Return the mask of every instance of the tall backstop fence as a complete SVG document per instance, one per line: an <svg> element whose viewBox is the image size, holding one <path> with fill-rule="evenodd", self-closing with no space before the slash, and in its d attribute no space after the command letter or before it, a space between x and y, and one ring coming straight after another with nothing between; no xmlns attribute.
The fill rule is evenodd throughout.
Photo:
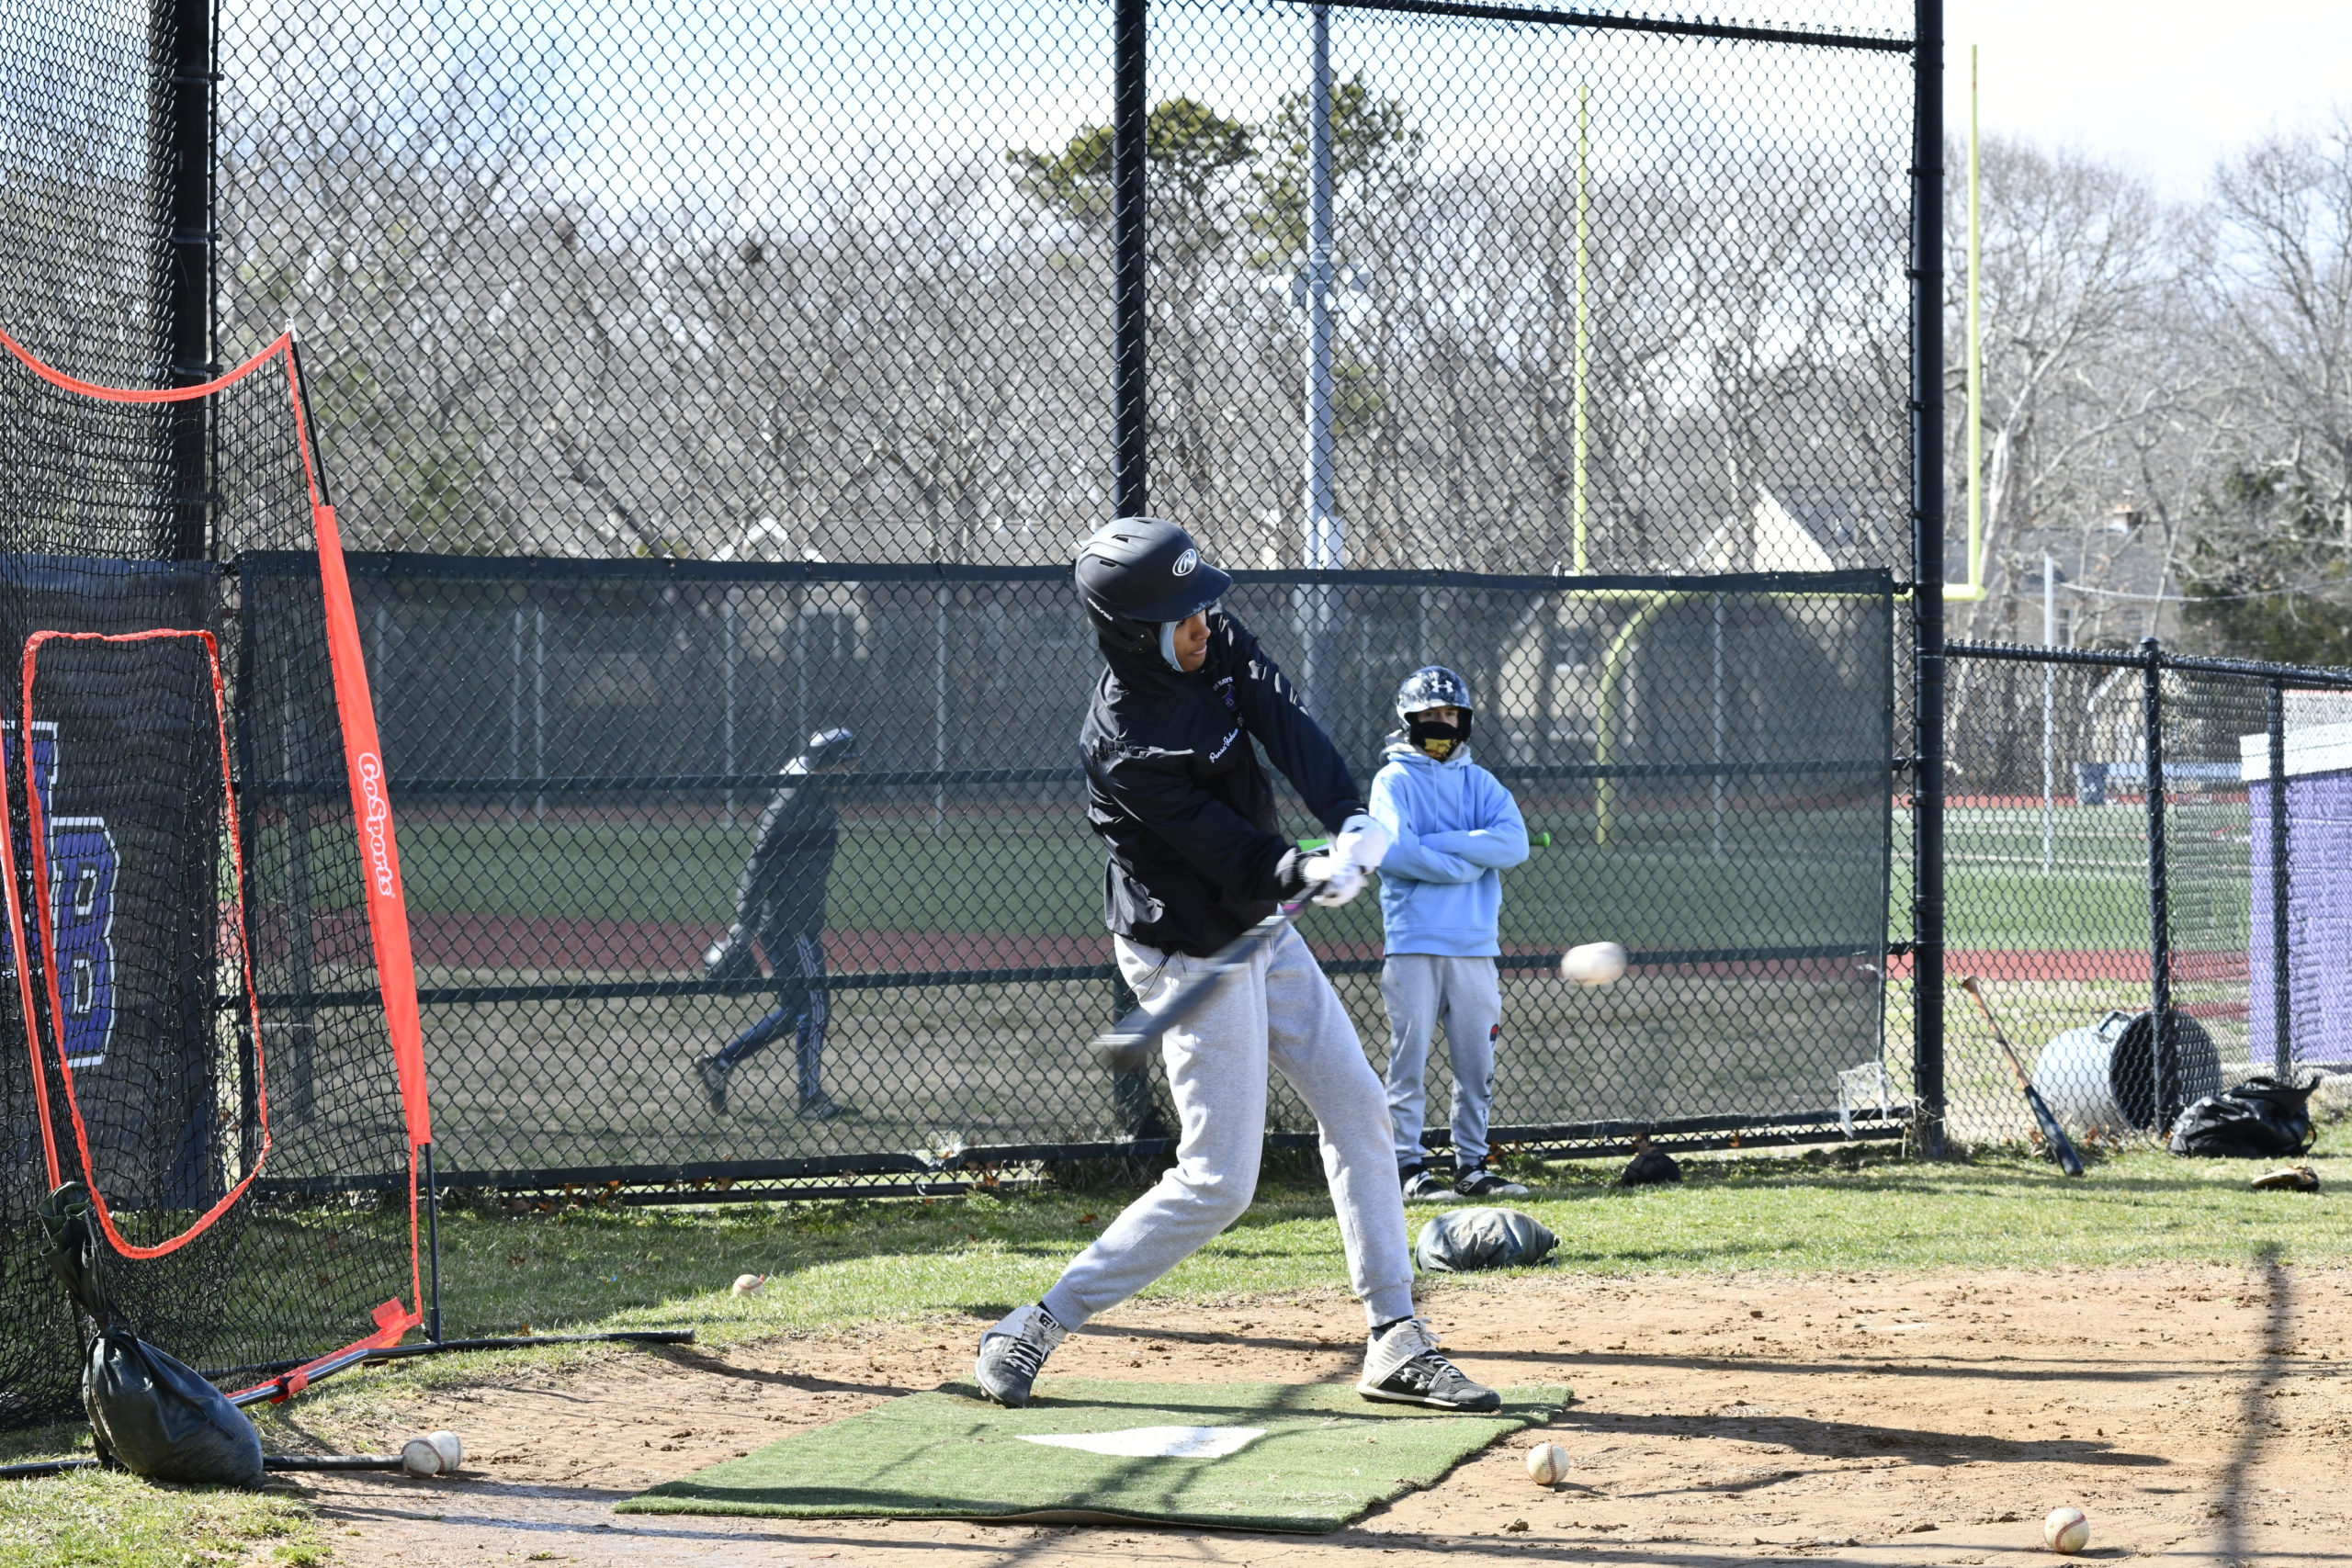
<svg viewBox="0 0 2352 1568"><path fill-rule="evenodd" d="M214 656L229 781L156 829L197 974L165 974L130 1034L210 1053L139 1103L202 1147L159 1177L120 1241L144 1247L226 1176L247 1185L188 1256L218 1262L141 1328L207 1366L300 1355L397 1263L379 1227L336 1225L356 1189L401 1193L428 1129L379 1055L376 832L402 810L444 1169L469 1182L933 1177L960 1158L1137 1149L1165 1122L1149 1077L1106 1081L1074 1048L1116 1009L1069 745L1091 658L1062 578L1077 539L1119 512L1172 514L1243 578L1230 605L1269 639L1363 775L1377 764L1385 692L1414 663L1456 661L1483 694L1479 749L1553 840L1517 872L1506 935L1514 1060L1497 1113L1519 1142L1592 1148L1638 1128L1708 1143L1892 1132L1905 1110L1882 1025L1899 577L1914 578L1913 650L1939 650L1940 0L1813 0L1758 19L1451 0L1057 0L994 6L356 0L0 0L0 322L37 358L107 387L192 389L300 336L317 440L353 558L349 624L320 618L332 551L241 513L254 468L209 398L85 421L91 449L60 457L17 403L5 405L6 481L67 502L7 516L15 649L30 641L51 554L139 563L104 591L187 592L164 665L182 771L198 768ZM858 770L793 785L834 824L816 937L707 971L789 756L832 728L858 735ZM81 896L80 739L41 750L40 681L16 708L17 954L81 936L96 911L37 884L37 849ZM382 688L382 750L335 794L340 692L321 685L328 633ZM1376 1053L1376 916L1364 901L1311 921ZM209 1310L280 1246L311 1280L266 1325ZM6 1125L20 1156L49 1124L35 989ZM1597 935L1634 950L1627 981L1586 992L1545 976L1561 945ZM716 1112L695 1062L751 1024L778 1032ZM46 1289L26 1251L25 1176L10 1190L2 1291ZM77 643L41 655L63 691L110 689ZM235 842L246 874L198 922L203 874ZM57 1013L100 1007L61 947Z"/></svg>
<svg viewBox="0 0 2352 1568"><path fill-rule="evenodd" d="M1087 826L1074 724L1100 664L1066 570L531 561L355 556L350 577L401 824L444 1181L456 1186L618 1182L662 1190L700 1181L968 1173L972 1167L1145 1150L1166 1135L1157 1070L1135 1084L1106 1077L1084 1047L1124 1006L1102 924L1102 851ZM1547 1147L1621 1141L1635 1129L1705 1141L1839 1136L1841 1072L1878 1066L1891 772L1892 586L1883 573L1645 579L1244 573L1226 602L1289 671L1331 670L1327 722L1364 785L1378 767L1397 682L1433 660L1460 669L1479 696L1475 748L1550 841L1510 874L1502 932L1508 998L1497 1135ZM712 972L703 962L759 870L763 813L778 787L821 799L835 845L807 903L766 935L768 974ZM1306 920L1376 1057L1385 1055L1376 898ZM781 1038L734 1073L723 1114L709 1102L696 1066L775 1009ZM1627 981L1589 992L1556 977L1563 947L1606 937L1633 950ZM815 777L786 768L813 733L853 733L855 769ZM243 561L246 636L266 644L272 557ZM1901 1106L1885 1093L1850 1099L1842 1118L1890 1133ZM309 784L263 769L246 785L255 800L299 795ZM1278 1093L1276 1132L1307 1134L1305 1108ZM1442 1083L1429 1139L1444 1143ZM332 1010L325 989L288 1004Z"/></svg>
<svg viewBox="0 0 2352 1568"><path fill-rule="evenodd" d="M2352 776L2352 672L2188 657L2165 652L2152 640L2134 651L1952 644L1944 852L1951 893L1946 961L1951 976L1974 975L2059 1118L2075 1132L2120 1139L2161 1132L2194 1099L2258 1072L2283 1077L2352 1066L2352 1005L2346 977L2352 914L2344 886L2343 781ZM1962 1001L1948 1021L1948 1126L1962 1143L2023 1138L2030 1125L1974 1005Z"/></svg>

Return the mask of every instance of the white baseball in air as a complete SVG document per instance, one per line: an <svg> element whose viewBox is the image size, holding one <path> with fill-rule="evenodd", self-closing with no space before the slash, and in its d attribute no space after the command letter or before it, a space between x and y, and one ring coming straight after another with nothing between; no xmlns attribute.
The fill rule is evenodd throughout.
<svg viewBox="0 0 2352 1568"><path fill-rule="evenodd" d="M2045 1542L2050 1550L2064 1554L2079 1553L2087 1545L2089 1535L2088 1518L2081 1509L2071 1506L2062 1506L2053 1510L2044 1521L2043 1531Z"/></svg>
<svg viewBox="0 0 2352 1568"><path fill-rule="evenodd" d="M1556 1484L1566 1477L1570 1464L1569 1455L1564 1448L1547 1440L1539 1440L1529 1449L1526 1455L1526 1467L1531 1479L1537 1484L1547 1487Z"/></svg>
<svg viewBox="0 0 2352 1568"><path fill-rule="evenodd" d="M429 1434L427 1439L438 1454L442 1473L453 1473L460 1468L464 1456L463 1445L458 1435L451 1431L443 1429Z"/></svg>
<svg viewBox="0 0 2352 1568"><path fill-rule="evenodd" d="M1597 986L1611 983L1622 976L1626 967L1626 953L1623 946L1613 942L1599 942L1571 947L1562 956L1559 968L1563 978L1586 986Z"/></svg>
<svg viewBox="0 0 2352 1568"><path fill-rule="evenodd" d="M409 1475L423 1477L439 1474L443 1468L440 1451L429 1438L418 1437L407 1440L401 1450L402 1468Z"/></svg>
<svg viewBox="0 0 2352 1568"><path fill-rule="evenodd" d="M763 1288L764 1276L747 1273L739 1276L730 1286L730 1293L738 1298L757 1293Z"/></svg>

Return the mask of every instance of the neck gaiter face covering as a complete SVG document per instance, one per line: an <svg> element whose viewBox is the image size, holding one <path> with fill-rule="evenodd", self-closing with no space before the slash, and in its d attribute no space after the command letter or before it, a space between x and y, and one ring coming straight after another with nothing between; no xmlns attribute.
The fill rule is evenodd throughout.
<svg viewBox="0 0 2352 1568"><path fill-rule="evenodd" d="M1408 743L1434 760L1443 761L1469 739L1470 716L1465 713L1458 725L1439 720L1431 714L1409 715L1407 721Z"/></svg>

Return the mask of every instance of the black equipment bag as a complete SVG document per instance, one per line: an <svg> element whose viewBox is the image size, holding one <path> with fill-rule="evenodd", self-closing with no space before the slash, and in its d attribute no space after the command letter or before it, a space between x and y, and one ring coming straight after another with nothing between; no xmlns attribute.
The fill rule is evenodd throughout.
<svg viewBox="0 0 2352 1568"><path fill-rule="evenodd" d="M2190 1104L2175 1122L2169 1145L2175 1155L2224 1157L2269 1158L2302 1153L2313 1139L2314 1132L2306 1105L2317 1084L2300 1087L2258 1075L2218 1094L2206 1096Z"/></svg>
<svg viewBox="0 0 2352 1568"><path fill-rule="evenodd" d="M100 1326L84 1366L81 1393L99 1454L150 1480L256 1487L266 1479L260 1438L249 1419L198 1372L113 1321L99 1267L102 1245L85 1188L70 1182L42 1200L40 1209L48 1257L75 1302Z"/></svg>

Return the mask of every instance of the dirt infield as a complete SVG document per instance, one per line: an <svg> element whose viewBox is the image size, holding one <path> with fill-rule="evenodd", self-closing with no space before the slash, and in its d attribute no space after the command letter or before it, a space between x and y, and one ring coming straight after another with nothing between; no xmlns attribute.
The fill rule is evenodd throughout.
<svg viewBox="0 0 2352 1568"><path fill-rule="evenodd" d="M1468 1371L1492 1382L1568 1382L1577 1399L1547 1433L1575 1457L1570 1481L1547 1492L1528 1482L1513 1442L1335 1536L1306 1538L1127 1528L615 1517L610 1505L649 1484L967 1371L976 1319L662 1358L630 1352L561 1376L518 1368L498 1383L386 1406L371 1442L445 1424L463 1433L473 1456L464 1477L429 1482L361 1473L306 1483L343 1564L860 1562L888 1568L993 1568L1014 1563L1419 1563L1517 1561L1704 1566L1792 1557L1887 1565L2024 1562L2052 1506L2082 1506L2094 1522L2090 1556L2272 1564L2340 1562L2352 1529L2342 1469L2352 1436L2352 1270L2176 1268L2035 1273L1541 1280L1433 1292L1427 1308ZM1054 1372L1158 1381L1351 1378L1361 1345L1351 1302L1311 1296L1189 1308L1130 1305L1089 1326L1055 1359Z"/></svg>

